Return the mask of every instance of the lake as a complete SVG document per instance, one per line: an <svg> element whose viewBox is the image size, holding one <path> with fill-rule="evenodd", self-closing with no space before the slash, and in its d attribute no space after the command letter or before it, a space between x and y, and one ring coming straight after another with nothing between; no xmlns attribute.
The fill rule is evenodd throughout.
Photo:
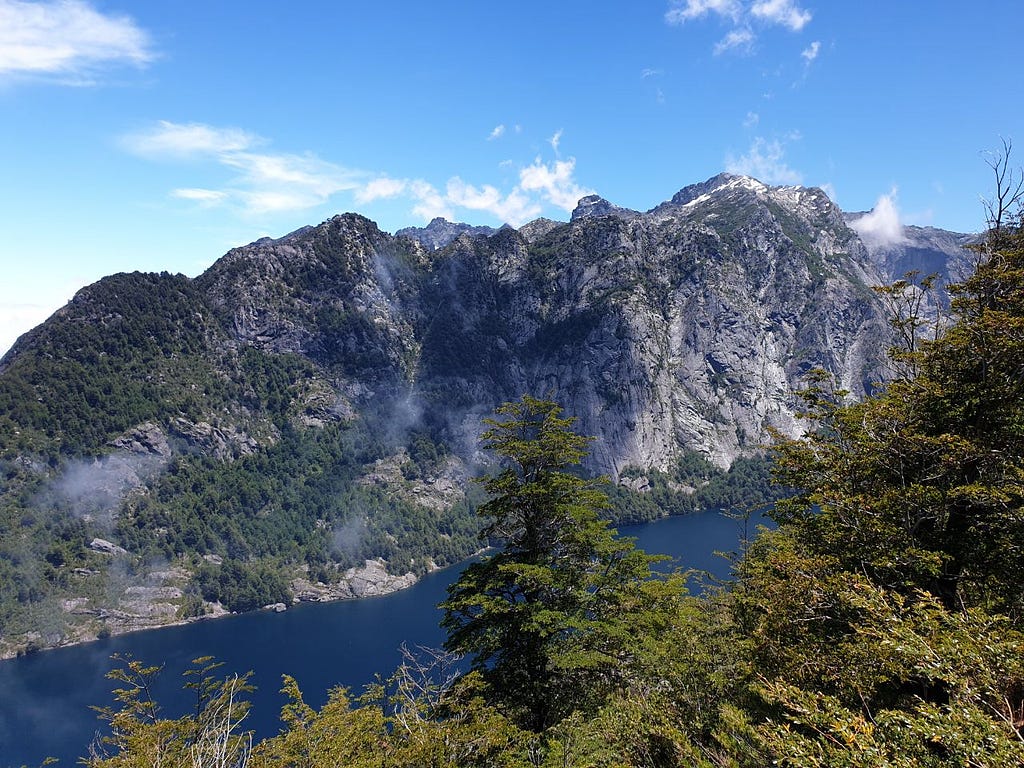
<svg viewBox="0 0 1024 768"><path fill-rule="evenodd" d="M258 612L175 627L144 631L0 662L0 766L39 765L46 756L58 757L60 766L73 766L86 752L100 725L89 706L112 704L112 681L106 679L113 654L129 655L147 664L165 665L155 693L166 716L178 717L188 711L195 695L181 689L181 674L195 657L211 655L224 662L222 674L254 670L253 708L246 723L260 738L275 734L280 728L278 715L285 698L279 693L283 673L297 679L308 703L318 708L326 701L328 689L342 684L358 692L379 673L390 674L401 661L400 645L440 647L445 637L438 625L442 613L435 606L445 598L447 586L459 576L459 566L428 575L411 588L385 597L331 603L298 605L282 613ZM711 512L620 528L620 533L637 538L639 546L649 552L670 555L679 567L706 570L718 579L728 577L729 562L715 552L736 552L740 541L752 535L761 518L745 523Z"/></svg>

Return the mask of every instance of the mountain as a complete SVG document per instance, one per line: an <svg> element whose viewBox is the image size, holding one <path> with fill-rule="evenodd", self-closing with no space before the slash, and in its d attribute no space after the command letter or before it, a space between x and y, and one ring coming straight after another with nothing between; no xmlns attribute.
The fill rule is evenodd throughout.
<svg viewBox="0 0 1024 768"><path fill-rule="evenodd" d="M436 217L425 227L410 227L399 230L395 233L396 237L404 236L417 241L425 248L429 250L436 250L443 247L460 235L465 234L472 236L491 236L496 230L491 227L449 222L441 217Z"/></svg>
<svg viewBox="0 0 1024 768"><path fill-rule="evenodd" d="M232 250L199 277L122 273L83 289L60 312L20 339L0 364L0 651L61 642L203 614L220 605L236 611L278 602L386 591L429 569L459 560L478 546L469 477L484 459L476 447L482 419L499 403L527 393L556 398L595 440L588 467L621 483L632 515L661 513L662 498L686 506L770 440L769 429L799 434L797 389L810 369L825 368L856 398L884 382L890 331L884 308L870 286L890 282L909 263L934 263L953 270L966 257L959 234L907 229L901 252L868 247L821 189L769 186L747 177L722 174L644 213L585 197L567 223L539 220L521 228L479 229L440 220L391 235L354 213Z"/></svg>

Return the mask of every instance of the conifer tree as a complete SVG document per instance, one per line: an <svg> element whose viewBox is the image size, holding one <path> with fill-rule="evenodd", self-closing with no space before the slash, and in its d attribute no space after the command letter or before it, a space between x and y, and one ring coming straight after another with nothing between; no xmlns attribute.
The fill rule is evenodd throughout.
<svg viewBox="0 0 1024 768"><path fill-rule="evenodd" d="M577 710L591 710L599 706L606 693L625 681L637 643L630 643L671 591L652 579L650 565L657 559L635 548L632 540L619 538L598 513L608 504L598 481L586 480L567 470L579 464L590 439L572 432L573 419L562 417L558 404L526 396L496 409L502 420L488 419L482 444L503 459L505 467L483 483L491 498L478 512L490 521L482 535L503 545L499 552L469 566L457 582L450 587L442 625L449 633L446 649L472 655L472 665L487 682L489 698L526 727L539 733Z"/></svg>

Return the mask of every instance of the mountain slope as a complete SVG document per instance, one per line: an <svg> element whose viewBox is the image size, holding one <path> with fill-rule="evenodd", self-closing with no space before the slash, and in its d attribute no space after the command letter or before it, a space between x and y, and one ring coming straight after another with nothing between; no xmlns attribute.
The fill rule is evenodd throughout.
<svg viewBox="0 0 1024 768"><path fill-rule="evenodd" d="M869 286L890 281L907 259L870 252L821 190L764 185L752 179L722 174L643 214L585 197L567 224L545 220L483 234L443 221L393 237L355 213L232 250L201 276L117 275L82 290L66 308L25 336L0 362L0 460L6 482L0 495L0 632L0 645L41 644L201 613L217 602L239 609L301 594L339 596L371 570L380 590L392 582L375 557L396 577L456 561L474 549L476 524L463 488L477 456L479 421L499 403L527 392L557 398L596 440L588 468L643 488L637 474L674 473L697 456L722 469L769 440L768 428L798 434L794 390L810 368L826 368L856 397L884 379L889 332L884 310ZM938 234L923 242L915 258L959 259L964 253L944 246L958 236ZM127 590L143 581L171 598L126 606Z"/></svg>

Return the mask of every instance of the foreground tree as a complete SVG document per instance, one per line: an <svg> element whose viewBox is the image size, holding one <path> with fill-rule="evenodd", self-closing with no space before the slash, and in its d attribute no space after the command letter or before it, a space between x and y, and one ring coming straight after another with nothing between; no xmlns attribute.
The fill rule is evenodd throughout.
<svg viewBox="0 0 1024 768"><path fill-rule="evenodd" d="M878 397L850 406L819 377L804 394L819 428L802 440L781 443L776 454L783 482L802 492L777 506L775 515L784 525L754 546L728 599L738 638L746 644L753 671L746 694L748 763L800 766L1024 765L1024 556L1024 243L1020 215L1004 208L1020 197L1001 189L988 236L979 247L976 272L951 290L955 321L937 338L901 353L912 365Z"/></svg>
<svg viewBox="0 0 1024 768"><path fill-rule="evenodd" d="M568 471L580 463L590 439L576 434L556 403L526 396L496 409L501 420L490 419L482 443L505 462L502 471L483 482L491 498L478 512L490 521L482 536L502 544L502 551L468 567L449 591L442 625L449 633L446 649L472 655L472 667L483 675L489 698L524 727L539 733L577 710L594 711L612 690L625 684L642 649L644 630L660 620L681 590L676 582L653 579L650 565L658 559L636 549L632 540L619 538L598 513L608 505L599 480L586 480Z"/></svg>

